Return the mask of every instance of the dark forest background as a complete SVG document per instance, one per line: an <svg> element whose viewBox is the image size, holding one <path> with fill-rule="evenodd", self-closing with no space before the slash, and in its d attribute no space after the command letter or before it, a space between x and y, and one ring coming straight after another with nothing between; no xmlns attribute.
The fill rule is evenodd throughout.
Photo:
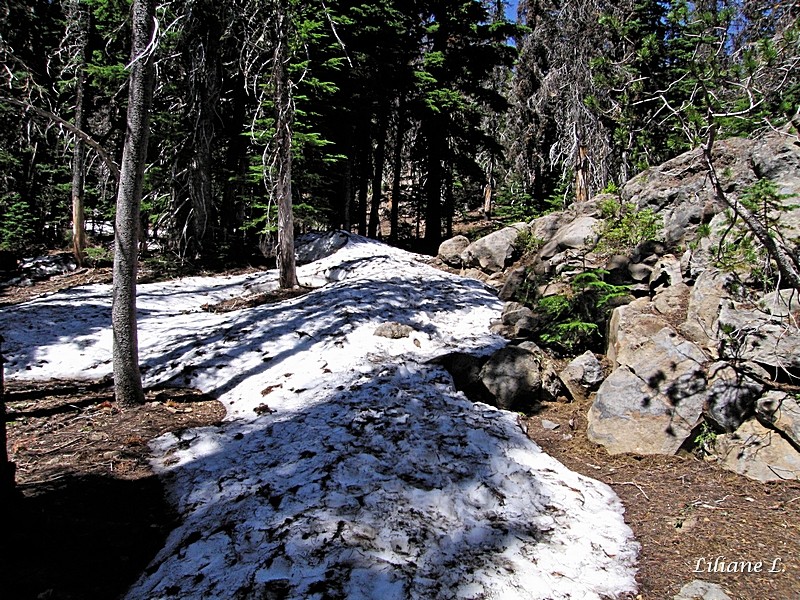
<svg viewBox="0 0 800 600"><path fill-rule="evenodd" d="M479 0L175 0L157 3L157 25L150 49L157 68L142 209L141 235L156 241L160 255L192 264L228 264L274 253L276 224L276 109L278 10L288 14L288 52L284 62L292 101L292 198L296 230L342 228L418 250L433 251L464 214L479 209L505 220L523 220L618 187L638 172L716 137L754 135L796 119L800 97L800 7L797 2L738 1L530 0L519 2L517 20L509 20L507 2ZM0 249L19 255L72 245L74 215L85 214L88 240L80 244L92 261L106 258L105 236L114 222L117 172L124 143L131 30L129 0L3 0L0 13Z"/></svg>

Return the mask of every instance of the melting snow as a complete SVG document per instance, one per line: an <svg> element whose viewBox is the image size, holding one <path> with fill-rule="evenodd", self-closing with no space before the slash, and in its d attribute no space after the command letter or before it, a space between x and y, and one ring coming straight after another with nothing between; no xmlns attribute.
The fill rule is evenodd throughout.
<svg viewBox="0 0 800 600"><path fill-rule="evenodd" d="M502 598L581 599L613 597L633 590L637 545L623 519L621 503L608 486L572 472L547 455L522 433L515 414L471 402L453 388L449 374L426 361L451 350L489 352L505 342L487 331L490 321L499 316L500 302L478 282L439 272L411 254L354 236L339 252L298 269L301 282L319 288L294 300L221 314L203 312L202 305L277 287L276 272L226 277L200 277L139 286L140 353L146 385L169 382L192 385L221 399L229 413L222 425L163 436L153 443L154 466L165 477L171 497L184 519L149 568L129 592L127 598L342 598L357 599ZM6 338L8 378L101 377L110 374L110 286L97 285L73 289L0 312L0 327ZM409 338L389 339L373 335L378 324L397 321L415 329Z"/></svg>

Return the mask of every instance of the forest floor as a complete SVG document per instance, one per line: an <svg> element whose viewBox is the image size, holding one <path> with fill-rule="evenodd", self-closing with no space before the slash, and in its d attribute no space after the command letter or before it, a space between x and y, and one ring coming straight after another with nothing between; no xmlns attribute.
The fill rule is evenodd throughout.
<svg viewBox="0 0 800 600"><path fill-rule="evenodd" d="M194 390L166 389L148 391L147 404L129 410L117 407L109 383L51 381L35 384L7 384L9 453L17 468L18 499L7 515L4 539L7 548L5 593L11 598L80 599L116 597L132 583L163 544L176 519L164 498L162 484L150 471L148 441L167 431L217 423L224 417L224 409L217 401ZM587 402L550 403L525 420L530 438L571 469L611 485L626 506L626 520L641 545L637 598L659 600L672 598L684 584L696 579L719 583L735 599L781 600L798 597L800 576L800 482L762 484L731 473L693 456L612 456L586 439ZM78 284L108 282L111 273L91 269L22 288L4 288L0 304L12 304ZM719 561L763 563L761 572L720 572Z"/></svg>

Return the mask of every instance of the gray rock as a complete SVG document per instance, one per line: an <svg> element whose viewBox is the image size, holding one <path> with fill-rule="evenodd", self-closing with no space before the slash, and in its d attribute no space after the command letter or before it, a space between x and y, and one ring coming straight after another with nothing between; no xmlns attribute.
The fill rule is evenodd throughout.
<svg viewBox="0 0 800 600"><path fill-rule="evenodd" d="M682 587L678 594L673 597L673 600L731 600L731 597L724 591L722 587L717 584L700 580L695 580Z"/></svg>
<svg viewBox="0 0 800 600"><path fill-rule="evenodd" d="M691 289L687 310L686 321L678 327L681 334L702 348L712 357L717 356L717 325L721 304L731 296L727 289L732 279L731 275L723 273L716 269L707 269L700 274Z"/></svg>
<svg viewBox="0 0 800 600"><path fill-rule="evenodd" d="M543 240L546 243L550 241L556 233L560 227L564 225L570 219L563 213L554 212L537 218L530 222L530 232L533 237Z"/></svg>
<svg viewBox="0 0 800 600"><path fill-rule="evenodd" d="M578 218L563 226L557 231L550 241L545 244L539 253L539 257L544 259L549 258L566 249L572 249L591 250L596 244L599 237L599 224L602 222L594 217L584 216Z"/></svg>
<svg viewBox="0 0 800 600"><path fill-rule="evenodd" d="M685 283L681 282L661 290L653 297L652 304L655 311L667 321L672 324L679 324L685 321L687 317L688 307L691 290Z"/></svg>
<svg viewBox="0 0 800 600"><path fill-rule="evenodd" d="M517 239L520 233L529 229L528 224L520 223L501 229L472 243L461 253L461 260L465 267L478 267L483 271L489 273L499 272L509 265L519 254Z"/></svg>
<svg viewBox="0 0 800 600"><path fill-rule="evenodd" d="M759 307L770 315L778 317L787 317L791 315L800 313L800 296L794 289L784 289L765 295L758 303Z"/></svg>
<svg viewBox="0 0 800 600"><path fill-rule="evenodd" d="M653 267L650 277L650 288L654 290L656 289L669 287L683 282L680 260L673 255L666 255L659 258Z"/></svg>
<svg viewBox="0 0 800 600"><path fill-rule="evenodd" d="M523 267L520 267L513 270L509 273L502 286L498 295L501 300L508 301L518 296L522 288L526 281L527 270Z"/></svg>
<svg viewBox="0 0 800 600"><path fill-rule="evenodd" d="M616 254L608 258L605 265L605 269L609 272L607 279L608 282L616 285L621 285L628 282L630 279L629 267L631 263L631 259L627 256L620 254Z"/></svg>
<svg viewBox="0 0 800 600"><path fill-rule="evenodd" d="M541 425L543 429L553 431L559 428L560 424L554 422L546 419L542 419L541 421Z"/></svg>
<svg viewBox="0 0 800 600"><path fill-rule="evenodd" d="M532 405L539 401L541 386L540 364L537 355L523 348L515 346L507 346L493 354L482 368L480 374L480 379L495 398L495 404L500 408L511 410L521 409Z"/></svg>
<svg viewBox="0 0 800 600"><path fill-rule="evenodd" d="M513 325L523 318L532 318L534 315L533 311L529 308L518 302L508 302L504 307L501 314L501 319L504 324L509 325Z"/></svg>
<svg viewBox="0 0 800 600"><path fill-rule="evenodd" d="M699 223L706 222L715 214L722 211L723 205L718 200L707 175L707 170L700 150L696 149L685 153L656 167L649 169L633 178L623 186L622 195L625 202L631 202L641 209L649 208L664 216L663 238L669 243L690 239ZM731 180L735 180L740 186L751 183L756 179L751 170L748 152L753 143L743 139L719 140L714 149L715 158L725 164Z"/></svg>
<svg viewBox="0 0 800 600"><path fill-rule="evenodd" d="M573 399L578 400L585 398L589 392L596 390L599 385L604 379L603 371L601 363L591 351L590 350L572 360L559 374L560 379Z"/></svg>
<svg viewBox="0 0 800 600"><path fill-rule="evenodd" d="M651 384L635 374L626 366L615 369L603 382L587 415L588 421L587 433L590 440L604 446L610 454L628 453L643 454L675 454L690 434L702 415L704 381L700 378L694 381L692 372L671 383L672 388L683 396L683 400L675 404L667 394L657 393Z"/></svg>
<svg viewBox="0 0 800 600"><path fill-rule="evenodd" d="M718 362L709 367L710 374L707 399L704 414L718 429L729 433L735 431L743 422L754 414L756 401L763 391L763 386L743 373L735 369L725 362Z"/></svg>
<svg viewBox="0 0 800 600"><path fill-rule="evenodd" d="M723 344L722 356L748 360L780 369L800 369L800 329L789 321L769 315L759 310L734 307L725 304L720 308L717 330Z"/></svg>
<svg viewBox="0 0 800 600"><path fill-rule="evenodd" d="M501 315L501 321L504 326L505 335L511 339L524 338L533 336L540 326L540 318L529 308L517 302L511 302L506 304Z"/></svg>
<svg viewBox="0 0 800 600"><path fill-rule="evenodd" d="M628 268L629 274L632 280L638 282L647 282L650 280L652 273L652 267L649 266L643 263L631 263Z"/></svg>
<svg viewBox="0 0 800 600"><path fill-rule="evenodd" d="M461 270L461 276L481 281L485 283L488 279L488 275L479 269L473 268L469 268Z"/></svg>
<svg viewBox="0 0 800 600"><path fill-rule="evenodd" d="M800 404L797 399L784 392L773 390L763 395L757 402L755 407L757 418L771 427L780 431L800 450Z"/></svg>
<svg viewBox="0 0 800 600"><path fill-rule="evenodd" d="M750 478L763 482L782 480L800 480L800 453L778 433L766 428L756 420L752 419L744 423L733 433L718 436L714 446L715 453L719 456L721 465L725 468Z"/></svg>
<svg viewBox="0 0 800 600"><path fill-rule="evenodd" d="M411 326L395 322L386 322L378 326L374 332L374 335L391 339L397 339L409 337L414 330Z"/></svg>
<svg viewBox="0 0 800 600"><path fill-rule="evenodd" d="M459 235L441 243L438 250L437 256L446 264L452 267L460 267L462 264L461 255L470 244L470 240L465 236Z"/></svg>
<svg viewBox="0 0 800 600"><path fill-rule="evenodd" d="M642 298L614 310L609 326L609 345L607 354L618 366L599 388L590 411L589 439L606 446L610 453L629 452L651 454L673 454L679 449L700 419L705 403L707 381L704 367L707 358L696 345L682 338L664 318L652 312L651 304L646 298Z"/></svg>
<svg viewBox="0 0 800 600"><path fill-rule="evenodd" d="M564 386L560 378L553 360L546 355L542 354L538 347L536 351L541 357L540 363L541 383L541 399L545 401L554 401L563 400Z"/></svg>
<svg viewBox="0 0 800 600"><path fill-rule="evenodd" d="M480 378L481 369L489 357L474 355L462 352L454 352L437 357L429 361L432 364L440 365L450 373L453 379L454 386L458 391L462 391L473 402L493 403L493 397Z"/></svg>
<svg viewBox="0 0 800 600"><path fill-rule="evenodd" d="M313 232L301 235L296 239L295 248L295 254L297 265L307 264L321 259L331 255L348 243L350 238L349 234L343 231L330 231L332 232L320 233Z"/></svg>

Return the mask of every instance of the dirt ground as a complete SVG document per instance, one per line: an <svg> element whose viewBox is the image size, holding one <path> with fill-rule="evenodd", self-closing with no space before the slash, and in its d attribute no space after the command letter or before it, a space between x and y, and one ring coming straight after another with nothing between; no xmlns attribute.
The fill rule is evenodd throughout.
<svg viewBox="0 0 800 600"><path fill-rule="evenodd" d="M16 465L17 498L13 498L2 540L5 547L3 597L11 599L109 599L117 597L135 580L165 541L177 518L164 500L163 486L150 470L148 441L168 431L217 423L225 416L222 404L194 390L176 389L149 390L146 405L124 410L116 405L111 384L52 381L24 385L13 383L6 385L9 457Z"/></svg>
<svg viewBox="0 0 800 600"><path fill-rule="evenodd" d="M648 600L672 599L684 585L696 579L717 583L735 600L791 600L800 598L800 482L760 483L730 472L688 453L680 456L659 456L609 455L605 449L590 442L586 436L586 414L590 405L588 400L581 403L547 403L537 414L525 419L529 436L547 452L575 471L609 484L622 500L626 510L625 517L641 546L638 577L639 593L630 597ZM762 563L761 572L722 572L720 565L743 562Z"/></svg>
<svg viewBox="0 0 800 600"><path fill-rule="evenodd" d="M109 382L91 383L51 381L35 384L6 383L9 457L17 464L18 495L7 515L2 544L7 549L2 597L14 599L108 599L118 597L135 580L162 545L177 518L164 500L162 485L149 469L147 441L170 430L219 423L225 411L217 401L194 390L170 389L149 390L145 406L122 410L116 405ZM638 580L641 590L629 599L669 600L687 583L697 578L721 584L732 598L742 600L788 600L800 597L800 482L762 484L731 473L692 455L672 457L612 456L586 439L586 414L589 403L549 403L524 421L531 439L570 468L613 486L626 508L626 519L641 546ZM108 272L90 269L26 287L0 289L0 307L76 285L111 280ZM761 572L726 572L719 566L742 562L762 563Z"/></svg>

